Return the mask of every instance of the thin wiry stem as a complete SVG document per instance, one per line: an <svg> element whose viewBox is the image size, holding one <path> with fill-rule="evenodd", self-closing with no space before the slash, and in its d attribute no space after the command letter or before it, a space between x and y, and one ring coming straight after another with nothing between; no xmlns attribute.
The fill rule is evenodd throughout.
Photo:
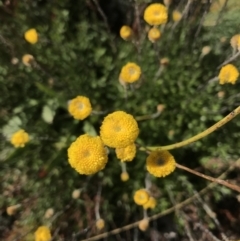
<svg viewBox="0 0 240 241"><path fill-rule="evenodd" d="M138 221L120 228L115 229L93 237L82 240L80 241L90 241L99 240L103 238L108 237L112 235L117 234L124 231L137 227L140 221ZM173 212L177 209L180 209L192 202L196 197L196 195L194 195L189 198L180 203L179 203L172 207L160 213L154 215L148 218L149 222L151 220L155 220L159 218L169 214ZM202 195L206 193L211 189L217 185L217 183L213 182L199 192L198 194ZM222 179L227 177L225 176L231 171L234 169L235 165L231 165L227 170L218 177L218 179Z"/></svg>
<svg viewBox="0 0 240 241"><path fill-rule="evenodd" d="M236 59L236 58L240 56L240 51L237 52L237 53L230 58L225 61L220 65L219 65L217 69L219 69L223 66L231 62Z"/></svg>
<svg viewBox="0 0 240 241"><path fill-rule="evenodd" d="M221 127L227 123L239 114L240 114L240 106L238 106L238 107L225 117L215 124L209 128L202 132L186 140L176 143L169 145L163 146L149 147L147 146L144 150L152 150L150 151L159 150L169 150L179 148L190 144L205 137L213 132L217 130ZM144 149L140 148L139 150L143 150Z"/></svg>
<svg viewBox="0 0 240 241"><path fill-rule="evenodd" d="M191 169L185 166L181 165L177 163L176 162L176 167L179 167L177 168L182 169L191 173L195 175L199 176L212 182L215 182L219 184L227 187L238 192L240 192L240 186L235 185L221 179L211 177Z"/></svg>
<svg viewBox="0 0 240 241"><path fill-rule="evenodd" d="M217 18L215 26L219 24L217 23L219 23L221 18L223 14L225 9L226 9L228 2L228 0L225 0L224 4L220 11L218 15L218 18Z"/></svg>

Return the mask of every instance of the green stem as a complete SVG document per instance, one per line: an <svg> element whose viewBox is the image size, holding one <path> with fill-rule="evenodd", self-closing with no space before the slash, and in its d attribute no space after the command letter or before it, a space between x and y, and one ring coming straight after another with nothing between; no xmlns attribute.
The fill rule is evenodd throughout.
<svg viewBox="0 0 240 241"><path fill-rule="evenodd" d="M206 136L215 131L224 125L235 117L239 114L240 114L240 106L238 106L238 107L225 117L215 124L209 128L202 132L186 140L176 143L170 145L162 146L150 147L148 146L145 148L144 149L140 148L140 150L146 150L146 149L151 151L160 150L169 150L179 148L197 141L197 140L201 139Z"/></svg>

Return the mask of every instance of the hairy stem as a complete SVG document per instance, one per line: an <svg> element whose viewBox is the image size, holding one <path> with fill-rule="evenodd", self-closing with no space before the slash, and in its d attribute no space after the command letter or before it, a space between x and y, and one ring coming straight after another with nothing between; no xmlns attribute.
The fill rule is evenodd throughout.
<svg viewBox="0 0 240 241"><path fill-rule="evenodd" d="M152 151L157 150L169 150L179 148L190 144L197 141L198 140L203 138L213 132L217 130L221 127L227 123L235 117L240 113L240 106L238 106L238 107L225 117L215 124L209 128L202 132L186 140L176 143L169 145L164 146L148 147L148 146L145 148L143 149L141 146L140 150L148 150Z"/></svg>

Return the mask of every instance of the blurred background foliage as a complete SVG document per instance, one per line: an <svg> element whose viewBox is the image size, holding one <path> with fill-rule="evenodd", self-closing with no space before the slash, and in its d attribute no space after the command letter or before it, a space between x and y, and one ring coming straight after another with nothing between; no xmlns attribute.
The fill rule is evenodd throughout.
<svg viewBox="0 0 240 241"><path fill-rule="evenodd" d="M112 149L105 170L91 177L81 176L70 167L67 160L67 148L74 139L84 133L96 134L105 115L115 110L123 110L137 117L155 113L159 104L165 105L165 109L158 118L139 122L140 134L137 142L142 145L166 145L186 139L204 130L222 118L239 105L239 82L234 85L220 85L216 82L208 83L210 79L218 75L219 70L218 66L233 54L229 41L233 35L239 33L240 22L238 1L229 1L226 7L224 1L193 1L186 17L175 26L171 18L172 10L177 9L182 12L188 2L173 0L169 10L169 21L163 29L160 41L154 45L147 38L148 27L142 17L144 9L151 1L143 0L139 1L121 0L107 2L102 0L97 1L47 1L43 0L33 1L8 0L0 2L0 106L1 146L0 161L1 194L0 199L2 240L11 240L15 237L30 232L21 240L32 240L32 232L38 225L50 224L53 232L57 230L56 240L71 240L73 233L77 233L87 227L92 227L87 234L80 235L79 239L97 234L97 230L91 226L95 223L94 208L98 186L102 186L100 214L106 222L105 231L142 219L142 211L134 204L132 195L135 190L144 187L146 154L139 151L133 162L126 164L131 179L125 183L120 180L121 168ZM240 133L240 123L237 118L204 139L183 148L172 151L177 162L204 173L216 177L229 167L239 157ZM206 181L177 169L173 174L163 179L153 179L153 192L159 203L151 214L160 212L173 205L169 199L167 188L171 187L178 202L192 195L195 190L199 190L207 185ZM94 111L101 114L94 114L83 121L76 121L67 112L67 102L78 95L83 95L90 98ZM129 87L126 94L118 79L120 68L128 62L135 62L142 67L142 75L141 82ZM180 218L172 216L155 221L152 225L160 232L177 232L177 241L186 236ZM224 198L230 198L231 208L237 203L236 194L221 186L216 186L206 198L207 202L216 210ZM31 141L24 148L16 149L11 146L9 139L20 127L24 129L31 135ZM119 31L122 25L131 25L135 35L135 43L123 41L119 35ZM34 27L39 32L39 42L32 46L23 39L24 31ZM234 223L224 223L226 232L236 239L240 234L236 227L240 224L239 215ZM17 204L23 205L18 214L12 217L7 216L5 211L6 207ZM34 63L28 67L21 62L23 54L30 54L34 56ZM207 216L200 208L199 215L212 231L218 228L208 220ZM240 183L239 169L229 173L228 179ZM48 208L53 208L56 214L50 220L43 216ZM72 199L72 191L78 188L82 189L81 197L76 200ZM121 234L122 240L132 240L133 232ZM208 54L203 55L202 50L205 45L212 49ZM163 58L169 58L169 64L162 66L159 61ZM147 240L150 234L139 233L140 240ZM240 67L239 61L234 61L235 66ZM104 14L105 20L99 11L100 7ZM107 240L116 240L114 236ZM164 236L162 240L171 240ZM217 213L220 218L226 218Z"/></svg>

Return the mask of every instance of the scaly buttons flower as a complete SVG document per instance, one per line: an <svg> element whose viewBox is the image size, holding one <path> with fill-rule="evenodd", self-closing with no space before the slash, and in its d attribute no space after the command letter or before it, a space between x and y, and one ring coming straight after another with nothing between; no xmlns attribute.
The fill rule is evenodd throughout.
<svg viewBox="0 0 240 241"><path fill-rule="evenodd" d="M239 76L239 72L237 68L233 65L232 64L228 64L222 67L218 76L219 80L219 83L222 84L228 83L235 84L235 83L237 80Z"/></svg>
<svg viewBox="0 0 240 241"><path fill-rule="evenodd" d="M168 18L167 8L162 4L158 3L155 3L150 5L145 9L144 14L144 19L148 24L153 25L159 25L164 24L167 22Z"/></svg>
<svg viewBox="0 0 240 241"><path fill-rule="evenodd" d="M160 31L158 31L160 30L154 27L150 29L148 33L148 39L152 42L154 43L155 42L159 39L160 39L161 35Z"/></svg>
<svg viewBox="0 0 240 241"><path fill-rule="evenodd" d="M182 17L182 13L176 10L175 9L172 13L172 18L174 22L176 22L180 21Z"/></svg>
<svg viewBox="0 0 240 241"><path fill-rule="evenodd" d="M29 134L22 129L16 132L12 135L11 140L12 145L17 148L18 147L24 147L27 142L29 142Z"/></svg>
<svg viewBox="0 0 240 241"><path fill-rule="evenodd" d="M38 227L38 228L35 233L35 241L50 241L52 237L51 236L50 229L46 226L42 226Z"/></svg>
<svg viewBox="0 0 240 241"><path fill-rule="evenodd" d="M133 143L125 147L121 148L116 148L115 151L118 159L120 159L122 161L132 161L134 158L136 154L136 145Z"/></svg>
<svg viewBox="0 0 240 241"><path fill-rule="evenodd" d="M149 199L149 193L144 189L140 189L136 191L134 195L134 202L138 205L143 205L147 203Z"/></svg>
<svg viewBox="0 0 240 241"><path fill-rule="evenodd" d="M140 77L141 73L141 68L137 64L130 62L128 63L122 67L119 78L122 81L128 83L132 83L138 81Z"/></svg>
<svg viewBox="0 0 240 241"><path fill-rule="evenodd" d="M37 43L38 41L38 34L36 30L36 29L33 28L28 30L24 33L25 40L30 43L33 44Z"/></svg>
<svg viewBox="0 0 240 241"><path fill-rule="evenodd" d="M74 118L78 120L82 120L86 118L91 114L92 110L91 104L89 99L87 97L83 96L77 96L77 97L71 100L68 105L68 110L69 112Z"/></svg>
<svg viewBox="0 0 240 241"><path fill-rule="evenodd" d="M85 134L78 137L75 142L72 143L68 149L68 160L70 164L75 170L81 174L89 175L94 174L104 168L108 160L107 152L102 141L99 136L94 137L87 135L89 134Z"/></svg>
<svg viewBox="0 0 240 241"><path fill-rule="evenodd" d="M237 34L235 35L231 38L230 43L233 49L236 50L240 51L240 34Z"/></svg>
<svg viewBox="0 0 240 241"><path fill-rule="evenodd" d="M139 132L138 124L137 123L133 116L123 111L115 111L105 117L100 128L100 136L104 144L110 147L115 148L122 148L127 146L131 144L137 139Z"/></svg>
<svg viewBox="0 0 240 241"><path fill-rule="evenodd" d="M125 25L121 27L120 31L120 35L122 39L127 40L131 39L132 35L132 29L128 26Z"/></svg>
<svg viewBox="0 0 240 241"><path fill-rule="evenodd" d="M149 198L148 202L143 205L143 208L146 209L154 209L155 208L157 203L155 198L153 197L149 197Z"/></svg>
<svg viewBox="0 0 240 241"><path fill-rule="evenodd" d="M168 175L174 171L175 169L175 165L176 163L174 157L167 151L154 151L150 153L151 154L147 157L147 161L146 165L148 172L157 177L164 177Z"/></svg>

